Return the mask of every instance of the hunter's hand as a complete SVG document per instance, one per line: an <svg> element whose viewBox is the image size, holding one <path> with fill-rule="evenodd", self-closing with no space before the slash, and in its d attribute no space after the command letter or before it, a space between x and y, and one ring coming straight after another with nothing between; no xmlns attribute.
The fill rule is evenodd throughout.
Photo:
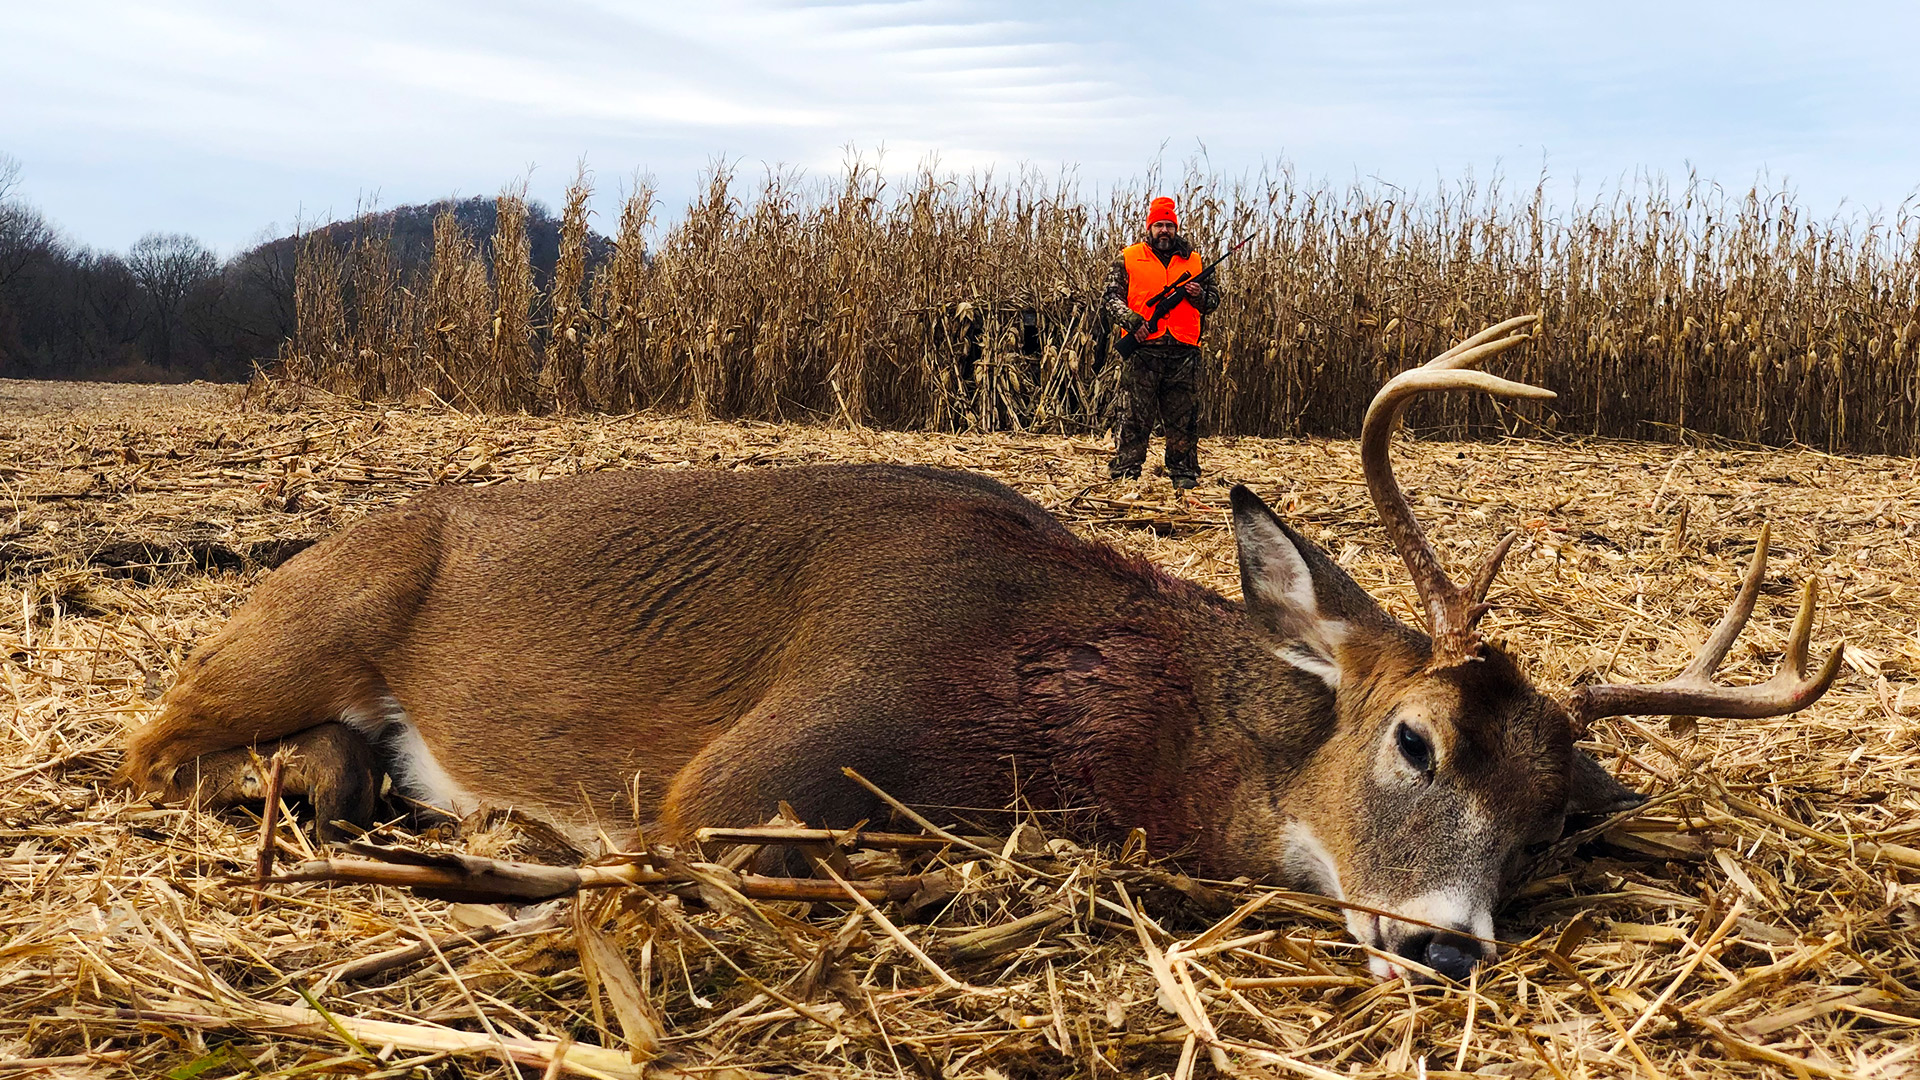
<svg viewBox="0 0 1920 1080"><path fill-rule="evenodd" d="M1185 291L1188 296L1197 300L1203 295L1203 288L1200 282L1192 281L1185 284Z"/></svg>

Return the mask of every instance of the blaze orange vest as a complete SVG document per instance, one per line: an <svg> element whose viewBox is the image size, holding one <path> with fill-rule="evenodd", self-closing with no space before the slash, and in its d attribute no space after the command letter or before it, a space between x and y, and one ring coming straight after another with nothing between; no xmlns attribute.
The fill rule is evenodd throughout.
<svg viewBox="0 0 1920 1080"><path fill-rule="evenodd" d="M1128 306L1144 319L1152 316L1152 299L1183 274L1197 275L1205 264L1197 253L1171 257L1164 266L1146 242L1129 245L1122 254L1128 277ZM1157 325L1153 337L1141 340L1165 342L1168 335L1184 344L1199 345L1202 316L1191 302L1177 304Z"/></svg>

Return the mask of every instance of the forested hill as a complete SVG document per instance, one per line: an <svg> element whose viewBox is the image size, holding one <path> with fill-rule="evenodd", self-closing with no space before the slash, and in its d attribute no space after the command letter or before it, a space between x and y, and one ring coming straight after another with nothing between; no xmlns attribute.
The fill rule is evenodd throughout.
<svg viewBox="0 0 1920 1080"><path fill-rule="evenodd" d="M498 201L492 196L442 200L360 215L348 221L333 223L316 229L344 250L367 234L387 236L402 279L428 268L433 254L434 221L443 213L450 211L466 235L474 240L483 254L487 253L497 226ZM545 291L558 257L560 221L544 204L529 200L526 227L536 288ZM608 238L589 232L586 263L590 270L611 250ZM290 260L299 238L290 236L270 241L254 251L273 248L277 257Z"/></svg>
<svg viewBox="0 0 1920 1080"><path fill-rule="evenodd" d="M276 237L223 261L193 236L155 232L143 237L125 252L97 251L66 239L55 224L17 195L18 168L0 154L0 378L130 381L244 380L257 362L274 356L294 328L294 266L299 236ZM496 204L490 196L403 206L320 227L343 245L367 234L388 235L404 281L430 264L434 219L449 209L485 254L496 227ZM527 224L534 273L542 290L558 256L559 220L544 205L530 203ZM607 241L594 235L588 261L604 256Z"/></svg>

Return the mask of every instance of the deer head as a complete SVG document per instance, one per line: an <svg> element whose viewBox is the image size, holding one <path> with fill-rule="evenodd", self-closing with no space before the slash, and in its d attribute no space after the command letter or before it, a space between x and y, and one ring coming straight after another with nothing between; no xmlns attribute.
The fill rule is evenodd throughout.
<svg viewBox="0 0 1920 1080"><path fill-rule="evenodd" d="M1751 613L1767 553L1764 532L1741 592L1698 658L1675 680L1657 686L1583 685L1564 703L1534 687L1512 656L1476 632L1495 573L1518 534L1501 539L1462 589L1449 578L1407 504L1387 458L1391 431L1409 402L1421 394L1464 389L1517 398L1551 398L1552 392L1469 369L1527 339L1531 315L1494 326L1383 386L1366 413L1361 441L1364 474L1381 522L1413 578L1426 622L1424 635L1396 621L1319 550L1286 527L1250 491L1235 489L1234 508L1246 603L1282 658L1319 676L1333 696L1334 726L1326 741L1290 782L1277 856L1292 881L1348 902L1348 924L1379 975L1436 973L1459 979L1494 952L1492 915L1503 884L1530 846L1559 837L1567 815L1615 813L1642 802L1574 744L1592 720L1611 715L1682 712L1705 717L1757 717L1795 711L1818 699L1838 672L1839 648L1810 676L1805 669L1814 593L1809 581L1782 670L1766 684L1738 689L1714 686L1708 679Z"/></svg>

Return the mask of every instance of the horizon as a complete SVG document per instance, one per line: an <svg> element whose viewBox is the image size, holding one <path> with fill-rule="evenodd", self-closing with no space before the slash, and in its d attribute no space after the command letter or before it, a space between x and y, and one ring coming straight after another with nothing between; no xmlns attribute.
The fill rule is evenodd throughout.
<svg viewBox="0 0 1920 1080"><path fill-rule="evenodd" d="M1498 172L1516 189L1542 176L1556 208L1657 175L1677 187L1691 171L1729 191L1786 190L1812 218L1893 213L1920 188L1920 81L1903 44L1920 36L1920 10L1889 4L1844 4L1813 16L1787 4L1622 4L1604 12L1537 10L1525 5L1293 2L1244 8L1205 3L1156 32L1160 8L1142 4L1026 10L998 0L937 0L845 5L736 0L697 13L600 0L557 10L509 0L479 10L437 0L394 11L357 0L325 11L195 0L158 11L123 0L85 0L15 13L17 70L0 113L0 149L22 163L18 194L78 245L118 252L149 232L187 233L226 257L293 226L452 197L489 196L525 176L530 196L554 208L582 158L597 174L596 229L616 223L620 187L639 171L654 178L664 227L677 219L712 162L731 162L744 186L772 166L830 183L850 147L884 155L889 178L909 176L931 155L956 174L1030 166L1053 178L1070 171L1092 200L1115 184L1142 182L1156 160L1172 175L1192 156L1229 178L1284 160L1312 184L1384 183L1420 191Z"/></svg>

